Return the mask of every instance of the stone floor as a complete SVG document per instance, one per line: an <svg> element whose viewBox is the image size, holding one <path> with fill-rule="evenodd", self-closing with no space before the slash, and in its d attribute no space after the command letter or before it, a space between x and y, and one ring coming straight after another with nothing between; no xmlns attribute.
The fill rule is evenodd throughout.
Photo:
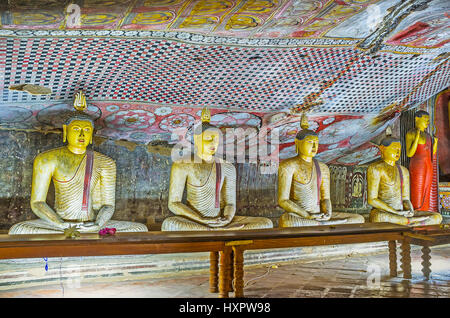
<svg viewBox="0 0 450 318"><path fill-rule="evenodd" d="M397 278L389 278L388 253L367 256L349 257L327 261L305 262L300 261L262 266L246 266L245 275L245 296L251 298L288 298L311 297L339 298L386 297L425 297L429 298L442 297L446 298L450 297L450 245L432 248L431 256L432 272L430 281L425 281L421 271L421 253L419 249L411 250L413 278L408 280L401 278L401 268ZM75 298L79 297L88 298L92 297L113 298L139 297L166 298L206 298L218 296L208 292L209 278L206 270L198 273L188 275L181 273L175 274L171 277L149 279L137 281L121 281L97 283L88 283L81 281L65 281L55 285L5 291L0 291L0 297L66 297Z"/></svg>

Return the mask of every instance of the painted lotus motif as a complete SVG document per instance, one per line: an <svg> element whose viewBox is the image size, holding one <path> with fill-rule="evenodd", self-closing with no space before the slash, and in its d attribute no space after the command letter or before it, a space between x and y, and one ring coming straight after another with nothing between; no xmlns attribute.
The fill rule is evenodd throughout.
<svg viewBox="0 0 450 318"><path fill-rule="evenodd" d="M143 110L129 110L125 111L120 111L112 114L106 117L104 121L107 127L117 129L123 131L143 130L152 126L155 121L155 116L153 113Z"/></svg>

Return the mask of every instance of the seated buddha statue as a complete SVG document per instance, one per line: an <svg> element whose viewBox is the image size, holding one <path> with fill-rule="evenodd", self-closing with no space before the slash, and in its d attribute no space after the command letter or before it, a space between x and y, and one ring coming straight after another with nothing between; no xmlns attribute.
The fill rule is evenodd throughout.
<svg viewBox="0 0 450 318"><path fill-rule="evenodd" d="M399 160L401 152L401 144L399 140L388 135L381 142L379 146L381 153L381 160L369 165L367 173L368 191L368 202L373 208L370 213L370 222L386 222L411 226L441 224L442 217L439 213L415 210L410 200L410 180L409 171L404 167L395 163Z"/></svg>
<svg viewBox="0 0 450 318"><path fill-rule="evenodd" d="M273 228L272 220L262 217L239 216L235 215L236 209L236 168L230 163L215 157L219 144L220 133L219 129L209 123L210 115L208 108L202 110L202 122L194 127L193 133L194 153L174 161L171 170L168 200L168 209L176 215L164 219L162 226L162 231L186 231L221 230L254 229ZM185 192L186 199L182 200Z"/></svg>
<svg viewBox="0 0 450 318"><path fill-rule="evenodd" d="M330 173L327 165L318 161L314 158L318 150L319 141L317 133L308 129L309 125L306 117L304 114L301 119L301 129L296 136L295 141L297 156L292 158L287 159L281 162L278 169L278 204L285 211L281 216L279 222L279 227L295 227L350 223L364 223L364 217L357 214L337 212L332 212L332 205L330 199Z"/></svg>
<svg viewBox="0 0 450 318"><path fill-rule="evenodd" d="M132 222L111 220L115 209L115 192L116 168L114 160L102 154L87 148L92 142L94 127L94 121L83 111L86 107L86 100L83 92L78 92L75 97L74 106L76 111L72 112L65 121L63 127L63 142L67 141L67 145L41 153L35 157L33 168L31 199L31 209L39 218L18 223L12 226L9 231L9 235L22 234L44 234L61 233L69 227L81 232L97 232L103 228L116 228L116 232L138 232L147 231L147 227L143 224ZM52 179L55 190L55 201L53 209L46 202L49 186Z"/></svg>

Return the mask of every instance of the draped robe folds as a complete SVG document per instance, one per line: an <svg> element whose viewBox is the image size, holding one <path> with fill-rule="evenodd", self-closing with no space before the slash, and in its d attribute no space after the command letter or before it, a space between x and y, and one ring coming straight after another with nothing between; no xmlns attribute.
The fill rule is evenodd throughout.
<svg viewBox="0 0 450 318"><path fill-rule="evenodd" d="M104 155L97 152L93 152L92 172L90 177L85 178L86 170L87 155L84 157L74 175L68 180L59 180L53 179L55 190L55 199L54 210L65 222L74 222L95 221L96 214L103 205L115 206L115 165L112 159ZM62 233L64 230L57 228L50 223L42 219L38 219L21 222L14 225L9 229L9 234L41 234ZM148 231L146 225L134 222L109 220L101 228L116 228L117 232L143 232ZM83 208L83 198L90 198L86 200L87 206Z"/></svg>
<svg viewBox="0 0 450 318"><path fill-rule="evenodd" d="M195 211L204 217L219 217L227 204L231 204L235 206L236 196L235 192L236 174L233 164L222 162L212 164L207 180L202 185L196 186L190 183L188 178L185 185L186 196L186 201L182 204ZM239 229L252 229L271 228L274 226L269 218L260 217L234 216L230 224L220 227L211 227L188 218L182 215L176 215L165 219L162 225L162 231L191 231L214 230L224 230L236 228ZM217 167L220 167L220 173L217 172ZM194 165L197 163L190 163Z"/></svg>
<svg viewBox="0 0 450 318"><path fill-rule="evenodd" d="M425 144L418 144L414 156L411 158L409 167L411 182L411 202L415 210L424 211L430 211L430 202L433 174L432 141L431 137L427 134Z"/></svg>
<svg viewBox="0 0 450 318"><path fill-rule="evenodd" d="M292 179L289 197L289 200L305 211L310 214L317 214L321 212L321 208L320 204L321 200L320 196L323 189L323 187L329 187L328 182L324 185L322 178L318 178L319 174L317 170L320 169L320 175L324 177L325 180L329 180L329 171L325 164L317 162L312 165L311 176L308 182L304 183L295 180L294 174L288 174ZM342 221L339 220L347 219L346 223L364 223L364 217L358 214L333 211L330 219L326 221L323 221L308 219L292 211L286 211L280 218L280 227L294 227L311 226L331 224L335 224ZM286 169L292 162L299 159L293 158L280 164L280 169ZM329 199L329 188L323 193L327 193L327 197L323 199Z"/></svg>
<svg viewBox="0 0 450 318"><path fill-rule="evenodd" d="M380 174L379 179L379 183L377 191L378 199L382 201L392 208L398 211L404 211L403 200L410 200L409 179L409 173L407 169L400 165L397 166L390 182L380 171L384 170L382 166L387 164L380 160L379 162L371 164L368 169L368 179L371 179L370 175ZM440 224L442 220L442 216L438 213L427 211L416 210L413 217L408 217L375 208L371 210L369 220L371 222L386 222L404 225L414 224L414 218L419 217L429 217L427 221L422 221L420 225L427 225ZM369 192L377 189L370 189L371 187L369 183Z"/></svg>

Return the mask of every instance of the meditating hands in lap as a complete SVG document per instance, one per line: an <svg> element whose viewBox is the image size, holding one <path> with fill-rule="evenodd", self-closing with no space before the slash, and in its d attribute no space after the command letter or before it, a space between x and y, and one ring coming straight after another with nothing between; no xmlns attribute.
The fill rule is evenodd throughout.
<svg viewBox="0 0 450 318"><path fill-rule="evenodd" d="M306 116L302 116L301 123L302 130L297 134L295 141L297 156L283 161L280 163L278 171L278 205L286 211L280 218L279 227L286 227L311 226L318 225L351 223L363 223L365 219L361 216L356 214L333 212L330 197L330 175L328 167L324 164L315 160L313 157L317 154L319 142L318 136L314 131L308 130L308 124Z"/></svg>
<svg viewBox="0 0 450 318"><path fill-rule="evenodd" d="M170 211L176 215L165 219L162 225L162 231L220 230L254 229L259 228L272 228L272 223L269 219L261 217L252 217L236 216L236 170L232 164L214 156L219 146L220 130L209 123L210 116L208 110L204 109L202 113L202 123L194 127L194 138L195 153L174 162L171 169L168 206ZM183 202L183 195L186 191L186 200Z"/></svg>
<svg viewBox="0 0 450 318"><path fill-rule="evenodd" d="M91 144L94 130L94 122L88 115L80 112L87 107L84 95L80 93L75 98L74 105L78 111L66 120L63 126L63 140L68 145L41 153L34 159L31 198L30 202L32 210L40 219L27 221L13 225L8 234L36 234L59 233L70 227L76 227L79 232L97 232L105 226L116 228L118 232L129 231L135 232L148 230L145 225L133 222L111 220L115 209L115 196L116 166L114 160L100 153L87 148ZM55 202L53 209L46 202L49 185L53 179L55 190Z"/></svg>
<svg viewBox="0 0 450 318"><path fill-rule="evenodd" d="M438 213L427 211L415 211L413 205L410 200L410 179L408 170L404 167L395 163L400 159L401 148L401 144L399 140L389 136L383 139L379 147L381 152L381 160L369 165L367 174L368 186L368 203L374 208L370 213L370 222L387 222L410 226L439 224L442 220L442 216Z"/></svg>

